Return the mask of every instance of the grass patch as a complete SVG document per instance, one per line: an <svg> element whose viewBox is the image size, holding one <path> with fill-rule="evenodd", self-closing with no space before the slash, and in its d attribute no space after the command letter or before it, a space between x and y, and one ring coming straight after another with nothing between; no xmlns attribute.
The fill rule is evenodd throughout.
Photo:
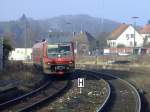
<svg viewBox="0 0 150 112"><path fill-rule="evenodd" d="M2 81L6 81L10 83L13 81L14 83L14 81L19 82L17 86L20 90L21 89L25 91L28 91L34 88L35 88L36 85L43 79L43 75L37 71L33 68L32 64L26 64L25 62L25 64L19 61L20 62L11 62L7 64L6 69L2 72L0 74L0 80ZM4 87L5 89L5 86Z"/></svg>

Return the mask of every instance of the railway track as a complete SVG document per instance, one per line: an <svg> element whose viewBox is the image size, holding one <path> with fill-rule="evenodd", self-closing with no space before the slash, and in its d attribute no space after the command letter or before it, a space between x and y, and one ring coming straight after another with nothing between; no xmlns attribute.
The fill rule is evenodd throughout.
<svg viewBox="0 0 150 112"><path fill-rule="evenodd" d="M100 106L94 111L97 112L101 112L105 106L106 104L109 100L111 92L111 88L108 82L102 78L98 76L98 75L94 73L95 74L88 72L90 71L86 71L80 70L78 71L79 70L76 71L77 73L78 74L81 76L84 74L90 77L92 77L98 80L101 79L103 80L103 82L107 83L106 89L107 87L107 93L103 93L106 94L107 94L107 95L103 101L102 104L98 105ZM101 100L103 99L98 99ZM78 76L78 77L79 77L80 76Z"/></svg>
<svg viewBox="0 0 150 112"><path fill-rule="evenodd" d="M106 84L107 86L106 85L107 92L103 93L107 95L106 96L104 99L98 99L103 101L102 102L99 106L100 107L96 107L98 108L93 112L101 112L105 106L108 101L109 101L111 90L109 83L106 82L108 81L106 81L102 78L100 78L97 74L93 73L95 74L87 72L79 70L80 71L76 73L79 74L81 76L84 74L88 76L86 77L92 77L98 80L100 79L103 80L104 83L108 83ZM103 92L104 92L104 91L103 90Z"/></svg>
<svg viewBox="0 0 150 112"><path fill-rule="evenodd" d="M49 80L43 85L39 88L35 90L34 90L31 92L14 99L0 104L0 111L3 112L10 112L8 111L15 112L24 112L32 110L32 109L42 103L47 101L48 100L52 99L58 95L62 92L67 88L69 84L69 80L68 79L62 80L55 79L53 80Z"/></svg>
<svg viewBox="0 0 150 112"><path fill-rule="evenodd" d="M23 95L23 91L19 90L17 87L14 87L10 88L0 92L0 102L3 103L14 98L19 97L22 93Z"/></svg>
<svg viewBox="0 0 150 112"><path fill-rule="evenodd" d="M88 77L93 77L96 79L103 79L109 83L109 84L107 87L107 96L103 101L103 102L96 110L96 112L140 112L141 108L141 102L140 97L137 91L132 85L125 81L121 79L110 74L105 74L101 72L92 71L82 70L77 70L76 74L80 75L75 77L84 77L88 79ZM47 100L55 97L66 89L69 84L69 80L68 79L66 80L54 80L54 82L51 80L47 81L43 86L36 90L32 92L20 97L4 103L0 104L0 108L2 112L9 112L7 111L16 112L20 112L29 111L33 109L33 107L34 107L42 103ZM7 110L6 108L7 106Z"/></svg>
<svg viewBox="0 0 150 112"><path fill-rule="evenodd" d="M110 97L108 102L106 102L105 106L99 111L102 112L140 112L141 110L141 102L139 94L135 88L130 84L126 81L114 76L113 75L100 72L92 71L88 71L84 70L84 73L87 73L92 75L93 74L94 74L100 77L101 78L105 79L109 83L111 88L111 92Z"/></svg>
<svg viewBox="0 0 150 112"><path fill-rule="evenodd" d="M37 112L98 112L97 110L101 109L107 101L109 97L108 97L110 94L110 89L109 85L106 81L101 78L100 79L97 75L91 74L84 74L83 72L79 71L80 72L75 71L75 72L71 74L70 79L72 83L71 84L71 88L62 96L58 99L57 99L51 103L49 103L49 105L40 109L37 109ZM84 86L86 87L82 88L82 92L80 92L80 88L78 88L78 78L84 78L85 82Z"/></svg>

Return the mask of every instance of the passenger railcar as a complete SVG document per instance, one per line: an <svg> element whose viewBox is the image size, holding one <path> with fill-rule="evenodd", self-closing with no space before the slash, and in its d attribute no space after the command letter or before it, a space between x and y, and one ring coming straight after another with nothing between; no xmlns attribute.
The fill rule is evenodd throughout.
<svg viewBox="0 0 150 112"><path fill-rule="evenodd" d="M74 49L73 44L72 42L66 43L50 43L47 41L44 40L40 42L35 43L32 49L32 56L33 64L34 66L42 68L43 72L46 74L54 74L63 75L63 74L71 72L75 68L75 64Z"/></svg>

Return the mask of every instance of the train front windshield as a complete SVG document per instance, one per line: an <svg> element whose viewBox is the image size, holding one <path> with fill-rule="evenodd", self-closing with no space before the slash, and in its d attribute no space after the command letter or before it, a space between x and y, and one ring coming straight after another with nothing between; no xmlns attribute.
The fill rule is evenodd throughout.
<svg viewBox="0 0 150 112"><path fill-rule="evenodd" d="M52 57L63 57L72 55L72 52L70 48L70 45L48 45L47 52L47 54L49 58Z"/></svg>

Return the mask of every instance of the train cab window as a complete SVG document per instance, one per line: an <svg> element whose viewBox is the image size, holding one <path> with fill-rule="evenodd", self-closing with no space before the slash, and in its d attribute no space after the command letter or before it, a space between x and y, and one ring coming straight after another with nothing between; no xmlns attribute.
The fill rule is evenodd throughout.
<svg viewBox="0 0 150 112"><path fill-rule="evenodd" d="M70 47L70 45L49 45L47 51L48 56L51 57L58 57L56 56L61 55L63 58L63 56L67 56L72 54Z"/></svg>
<svg viewBox="0 0 150 112"><path fill-rule="evenodd" d="M59 46L59 50L60 52L64 51L68 52L66 51L70 51L70 46Z"/></svg>

